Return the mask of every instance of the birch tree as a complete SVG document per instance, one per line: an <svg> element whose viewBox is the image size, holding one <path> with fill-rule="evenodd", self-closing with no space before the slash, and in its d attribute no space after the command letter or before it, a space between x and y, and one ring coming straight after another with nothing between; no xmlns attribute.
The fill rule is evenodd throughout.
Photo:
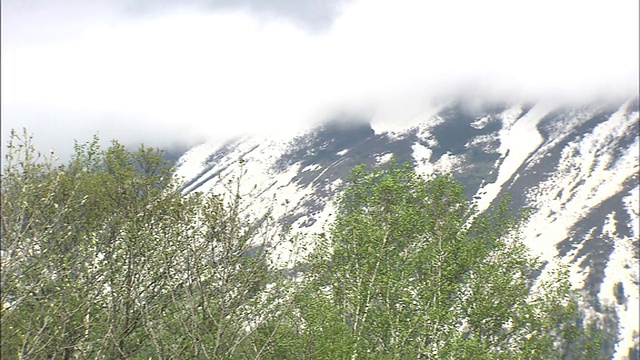
<svg viewBox="0 0 640 360"><path fill-rule="evenodd" d="M299 319L291 319L300 335L299 351L309 358L373 358L496 359L565 358L569 356L584 358L599 358L599 342L584 327L566 276L559 274L534 291L535 272L542 267L528 252L518 236L518 228L525 215L514 211L508 199L504 199L484 214L478 214L472 203L465 199L462 185L448 176L420 177L408 166L399 166L394 163L386 170L375 168L369 172L363 165L355 168L340 203L340 212L326 235L321 237L305 274L306 287L299 298Z"/></svg>

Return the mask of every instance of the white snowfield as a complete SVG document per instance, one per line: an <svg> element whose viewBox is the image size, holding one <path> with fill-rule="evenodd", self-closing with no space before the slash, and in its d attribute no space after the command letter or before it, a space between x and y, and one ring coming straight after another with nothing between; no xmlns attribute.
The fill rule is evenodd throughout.
<svg viewBox="0 0 640 360"><path fill-rule="evenodd" d="M519 105L504 112L501 117L503 128L499 133L500 143L500 152L502 156L502 162L499 168L497 181L493 183L489 183L479 190L477 204L479 212L486 210L502 189L502 186L515 175L517 170L523 165L531 153L532 153L545 141L537 129L538 121L548 114L551 108L543 104L538 104L522 117L522 109Z"/></svg>
<svg viewBox="0 0 640 360"><path fill-rule="evenodd" d="M178 177L186 179L198 178L203 179L211 178L203 183L197 182L185 188L184 192L195 191L229 195L228 184L242 173L240 192L247 207L247 215L255 219L269 213L277 220L296 214L301 216L290 226L294 230L302 228L301 224L308 220L310 210L301 205L315 194L312 185L301 187L291 181L300 172L321 170L320 165L311 165L301 169L301 164L293 164L283 171L274 170L275 163L286 149L288 142L294 139L294 135L285 138L265 138L253 137L241 139L234 143L233 150L207 169L206 159L217 149L204 144L194 148L184 155L176 172ZM314 214L314 218L323 219L305 227L305 232L311 234L322 232L324 224L334 215L332 203L327 201L320 214ZM287 258L294 250L289 242L285 242L275 254L276 258L294 261ZM245 163L241 168L240 159Z"/></svg>
<svg viewBox="0 0 640 360"><path fill-rule="evenodd" d="M602 233L612 244L614 249L608 260L598 297L602 305L614 306L619 320L619 341L616 346L615 359L625 359L628 355L628 349L638 342L640 307L639 281L640 275L640 264L637 258L639 209L637 179L639 171L638 111L630 111L630 103L626 103L607 120L579 139L570 142L564 147L559 164L551 177L530 190L527 195L530 205L537 210L524 229L525 241L529 247L545 261L560 261L570 266L574 288L582 289L587 268L581 267L583 258L576 258L584 243L573 249L562 258L558 257L556 245L561 241L574 235L569 231L583 218L586 210L595 208L621 191L625 182L635 177L636 187L624 198L628 216L631 220L632 236L624 236L616 232L614 213L609 214L605 223L601 224ZM626 149L617 148L615 140L626 134L635 134L637 139ZM625 299L620 305L614 293L615 286L623 286ZM622 154L614 158L614 153L621 150ZM544 155L544 148L539 152ZM562 140L556 137L555 142Z"/></svg>
<svg viewBox="0 0 640 360"><path fill-rule="evenodd" d="M524 240L534 254L550 264L566 264L570 271L572 283L576 289L583 289L591 268L583 251L591 246L588 234L600 233L599 239L612 249L606 260L603 277L597 297L601 304L614 309L618 320L619 341L616 345L614 359L626 359L629 349L638 345L640 310L638 244L640 233L639 142L637 102L630 100L606 118L578 133L576 129L586 124L601 108L597 106L587 106L556 114L553 123L545 123L545 135L539 131L542 121L557 109L548 104L538 104L527 110L524 105L514 105L493 116L481 116L468 125L474 129L484 129L494 118L503 124L499 131L470 140L467 146L480 146L496 138L499 142L499 160L493 165L498 180L481 186L475 197L478 208L484 211L503 192L517 180L531 175L533 168L553 156L553 168L536 183L527 187L524 194L520 194L535 211L523 229ZM260 216L270 210L275 219L295 218L291 226L308 234L322 232L325 225L333 219L336 208L332 201L343 183L342 179L322 182L326 175L355 153L352 149L340 148L332 153L336 160L328 165L291 162L284 168L275 165L290 149L294 134L278 137L247 137L230 144L223 155L207 163L207 159L220 148L211 144L204 144L190 150L180 160L177 175L187 180L195 180L183 191L225 192L225 184L239 173L241 158L245 172L241 191L250 205L249 210L253 216ZM408 146L418 172L425 174L464 171L464 156L447 153L433 160L434 150L440 143L431 130L445 121L439 114L431 115L397 125L377 123L374 129L377 137L386 129L391 131L389 142L406 137L412 130L418 140ZM595 224L591 223L585 238L577 238L575 230L586 216L612 198L620 199L621 206L608 213L605 220ZM375 153L372 161L380 164L390 160L391 151ZM294 250L284 245L278 254L284 259ZM616 219L631 219L622 233ZM558 246L569 241L571 248L561 253ZM313 178L305 182L298 181L305 174L313 174Z"/></svg>

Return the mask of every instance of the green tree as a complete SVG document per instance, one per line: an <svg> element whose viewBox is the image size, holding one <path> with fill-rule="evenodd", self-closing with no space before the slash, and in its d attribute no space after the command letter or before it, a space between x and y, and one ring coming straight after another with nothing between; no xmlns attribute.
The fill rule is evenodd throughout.
<svg viewBox="0 0 640 360"><path fill-rule="evenodd" d="M41 158L26 133L21 137L14 133L11 139L2 176L2 257L3 265L2 354L4 358L130 358L144 347L148 309L166 297L176 273L180 251L189 240L184 234L186 205L179 193L171 189L172 173L170 165L163 160L157 150L143 147L132 153L116 142L105 151L99 148L97 139L85 145L76 145L76 152L68 165L54 166L52 158Z"/></svg>
<svg viewBox="0 0 640 360"><path fill-rule="evenodd" d="M229 358L260 353L260 349L252 344L252 334L259 324L279 313L270 301L274 294L264 289L273 271L272 254L279 237L270 228L268 217L253 221L242 214L243 201L238 189L235 193L208 196L197 194L182 197L171 164L163 159L160 151L142 146L136 151L130 151L116 141L104 151L97 140L76 147L75 153L67 165L55 165L52 157L44 157L34 147L30 136L25 132L22 136L14 132L9 143L2 173L1 223L2 289L1 344L2 358L182 359L187 358ZM260 347L271 341L269 336L260 336Z"/></svg>
<svg viewBox="0 0 640 360"><path fill-rule="evenodd" d="M376 168L368 172L363 165L355 168L340 202L340 210L327 235L321 235L304 276L304 287L297 299L298 311L289 321L299 335L296 351L308 358L358 358L517 359L583 357L598 358L598 342L583 327L566 275L561 273L534 289L534 273L542 267L529 253L518 237L518 228L524 216L513 211L508 199L503 199L485 214L478 214L474 206L465 199L462 185L447 176L439 176L429 179L418 176L410 167L392 164L387 171Z"/></svg>
<svg viewBox="0 0 640 360"><path fill-rule="evenodd" d="M254 220L244 214L248 195L240 192L242 173L230 180L225 195L181 194L171 164L163 160L158 150L142 146L133 152L116 142L103 151L96 140L76 147L74 157L66 165L55 165L53 159L37 152L28 133L11 135L1 177L1 358L183 359L276 358L308 359L387 358L596 358L600 352L598 340L582 321L564 271L537 285L532 275L541 268L518 239L518 228L522 218L505 199L483 215L464 199L461 185L448 177L421 178L408 167L391 166L388 170L355 168L340 203L340 211L328 234L319 237L307 262L293 278L274 260L276 247L289 238L267 214Z"/></svg>
<svg viewBox="0 0 640 360"><path fill-rule="evenodd" d="M260 358L263 348L275 341L274 333L253 334L262 324L276 319L286 312L280 299L282 279L278 276L281 269L275 258L275 250L285 240L284 233L280 232L268 213L253 222L241 214L244 206L243 196L240 192L241 175L229 181L228 196L210 196L192 195L197 204L191 216L193 220L192 239L181 259L181 279L171 293L171 297L164 312L164 321L154 328L151 334L157 354L162 354L164 358L199 358L203 359Z"/></svg>

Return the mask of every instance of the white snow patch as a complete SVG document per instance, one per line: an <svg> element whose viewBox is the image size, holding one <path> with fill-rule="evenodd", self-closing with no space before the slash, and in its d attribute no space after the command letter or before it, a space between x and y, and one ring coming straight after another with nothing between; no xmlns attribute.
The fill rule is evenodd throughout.
<svg viewBox="0 0 640 360"><path fill-rule="evenodd" d="M430 160L432 154L432 150L425 146L417 142L412 145L412 156L416 164L415 168L416 172L425 175L431 175L434 171L434 167Z"/></svg>
<svg viewBox="0 0 640 360"><path fill-rule="evenodd" d="M378 165L384 164L390 161L393 157L393 153L385 153L387 154L383 154L376 156L376 165L380 166Z"/></svg>
<svg viewBox="0 0 640 360"><path fill-rule="evenodd" d="M431 162L432 155L433 153L431 149L417 142L412 145L412 157L414 158L416 165L415 169L417 173L428 176L435 173L442 174L448 174L453 172L460 167L464 160L464 155L453 155L450 153L443 154L435 163Z"/></svg>
<svg viewBox="0 0 640 360"><path fill-rule="evenodd" d="M529 155L535 151L543 142L543 138L537 129L538 122L547 114L551 111L550 107L544 104L539 104L534 107L526 114L520 118L516 118L523 112L520 106L509 109L501 114L503 124L503 128L500 132L500 152L502 155L502 163L498 171L498 176L496 182L488 184L479 189L478 194L477 206L480 211L487 209L490 204L500 191L504 183L510 179L521 165L525 162Z"/></svg>
<svg viewBox="0 0 640 360"><path fill-rule="evenodd" d="M629 192L629 196L626 196L623 200L626 210L629 216L632 220L631 224L630 224L632 232L632 237L637 239L640 238L640 186L637 186Z"/></svg>
<svg viewBox="0 0 640 360"><path fill-rule="evenodd" d="M412 155L414 159L418 162L429 162L430 159L432 154L432 150L425 146L419 143L414 143L412 146L412 151L413 149Z"/></svg>
<svg viewBox="0 0 640 360"><path fill-rule="evenodd" d="M605 223L602 228L603 234L605 234L612 237L616 235L616 226L617 222L615 218L616 212L611 212L613 213L608 214L605 220Z"/></svg>
<svg viewBox="0 0 640 360"><path fill-rule="evenodd" d="M482 129L490 122L491 118L490 116L485 116L478 119L470 124L473 128L478 129Z"/></svg>
<svg viewBox="0 0 640 360"><path fill-rule="evenodd" d="M445 119L438 115L436 115L418 125L417 128L416 137L423 142L426 142L428 146L437 146L437 141L431 132L431 129L445 122Z"/></svg>
<svg viewBox="0 0 640 360"><path fill-rule="evenodd" d="M444 174L449 174L455 172L461 165L464 161L464 155L452 155L451 153L447 152L438 159L435 163L433 167L433 173Z"/></svg>
<svg viewBox="0 0 640 360"><path fill-rule="evenodd" d="M583 289L587 278L589 273L586 269L582 269L579 265L581 261L585 256L570 264L567 264L568 261L563 262L568 265L569 269L569 280L572 285L573 289Z"/></svg>
<svg viewBox="0 0 640 360"><path fill-rule="evenodd" d="M613 358L618 359L623 359L627 353L628 349L634 345L634 334L638 329L638 324L637 322L640 317L640 293L637 284L640 277L640 264L635 257L634 243L635 239L625 237L617 239L614 243L614 249L605 268L605 277L601 286L601 290L599 296L601 303L615 307L619 318L619 335L620 341L616 344L615 351ZM625 298L622 303L618 303L614 290L619 283L622 283Z"/></svg>
<svg viewBox="0 0 640 360"><path fill-rule="evenodd" d="M313 171L317 170L321 168L321 166L317 164L312 164L307 166L301 170L302 172Z"/></svg>
<svg viewBox="0 0 640 360"><path fill-rule="evenodd" d="M625 181L639 172L639 143L634 143L625 150L614 164L612 157L601 155L615 152L611 139L620 138L626 131L633 131L637 118L630 117L622 111L624 107L606 121L596 126L592 132L577 140L568 143L562 151L559 162L552 176L532 189L526 194L529 205L538 210L523 228L523 234L528 234L525 240L531 249L547 261L551 261L557 254L555 245L569 236L569 231L584 215L586 209L592 208L614 195L622 189Z"/></svg>
<svg viewBox="0 0 640 360"><path fill-rule="evenodd" d="M175 176L179 179L191 179L198 175L202 171L204 170L206 159L221 146L217 143L204 143L192 148L182 155L178 161Z"/></svg>
<svg viewBox="0 0 640 360"><path fill-rule="evenodd" d="M496 134L485 134L487 135L482 135L474 137L473 139L465 144L465 148L468 148L472 146L477 147L481 147L482 150L486 152L493 152L497 150L497 149L492 148L492 143L500 137Z"/></svg>
<svg viewBox="0 0 640 360"><path fill-rule="evenodd" d="M332 192L334 192L342 186L343 182L343 180L338 178L339 179L334 180L330 185L330 188Z"/></svg>

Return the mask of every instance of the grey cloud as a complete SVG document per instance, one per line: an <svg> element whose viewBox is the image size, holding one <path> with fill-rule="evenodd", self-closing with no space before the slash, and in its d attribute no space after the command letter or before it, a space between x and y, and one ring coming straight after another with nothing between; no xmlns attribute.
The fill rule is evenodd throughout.
<svg viewBox="0 0 640 360"><path fill-rule="evenodd" d="M48 146L64 150L73 138L84 141L97 131L103 139L117 138L129 144L143 140L147 145L169 147L187 146L199 140L220 140L249 131L288 131L343 113L370 118L380 123L410 121L431 111L431 102L443 102L451 98L512 100L547 99L586 101L593 97L634 96L638 93L637 11L623 3L565 5L549 0L530 0L529 16L521 18L522 6L495 0L480 4L472 0L460 2L321 0L185 0L181 2L132 0L7 0L3 2L3 84L2 106L3 130L27 125ZM553 12L556 21L540 22ZM283 22L295 23L298 28L278 26ZM460 4L470 8L460 13Z"/></svg>
<svg viewBox="0 0 640 360"><path fill-rule="evenodd" d="M2 17L3 29L2 40L9 45L18 42L22 45L32 42L41 43L65 39L79 32L86 25L97 22L115 23L123 20L157 16L176 11L192 9L202 12L221 12L244 11L261 20L268 21L272 20L289 22L300 28L313 33L328 30L340 13L341 7L353 0L187 0L181 1L159 0L155 1L137 0L132 1L122 0L102 0L92 1L70 0L32 0L28 1L16 0L3 1Z"/></svg>
<svg viewBox="0 0 640 360"><path fill-rule="evenodd" d="M339 14L341 7L352 0L325 0L321 1L315 0L187 0L179 3L168 1L142 1L128 2L125 9L132 14L149 14L158 11L166 11L180 7L195 7L199 9L214 11L232 11L237 10L246 11L262 19L288 21L307 30L314 32L328 29Z"/></svg>

